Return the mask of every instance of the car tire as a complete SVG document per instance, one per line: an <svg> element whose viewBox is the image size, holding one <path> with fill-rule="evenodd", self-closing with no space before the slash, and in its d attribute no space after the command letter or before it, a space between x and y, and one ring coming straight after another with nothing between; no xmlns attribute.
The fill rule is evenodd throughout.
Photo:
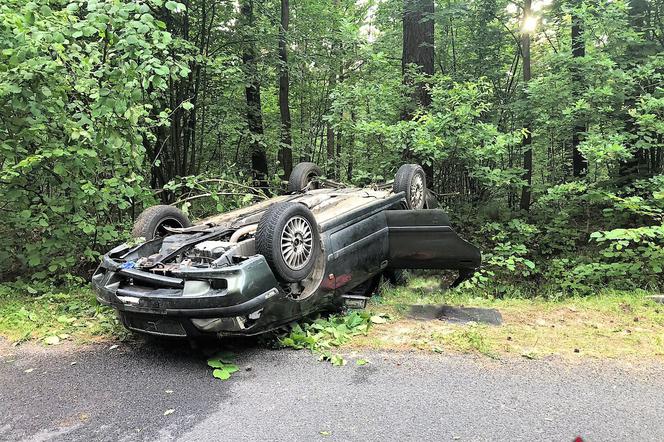
<svg viewBox="0 0 664 442"><path fill-rule="evenodd" d="M168 233L163 227L183 228L191 226L191 222L188 218L182 211L175 207L167 205L158 205L147 208L143 211L136 220L132 232L132 236L136 238L142 237L148 240L155 239L153 238L163 236Z"/></svg>
<svg viewBox="0 0 664 442"><path fill-rule="evenodd" d="M321 250L320 238L316 221L311 211L304 204L289 202L284 202L271 205L258 222L255 237L256 253L263 255L277 278L285 282L294 282L301 281L311 274Z"/></svg>
<svg viewBox="0 0 664 442"><path fill-rule="evenodd" d="M288 193L299 192L308 186L312 180L322 175L322 171L315 163L309 162L301 162L294 167L290 175L288 185Z"/></svg>
<svg viewBox="0 0 664 442"><path fill-rule="evenodd" d="M405 164L400 167L396 173L393 185L393 190L395 193L404 192L408 209L418 210L424 208L426 200L426 176L422 167L416 164Z"/></svg>
<svg viewBox="0 0 664 442"><path fill-rule="evenodd" d="M401 269L392 269L384 271L384 276L391 285L396 286L405 286L408 282L408 274L405 270Z"/></svg>

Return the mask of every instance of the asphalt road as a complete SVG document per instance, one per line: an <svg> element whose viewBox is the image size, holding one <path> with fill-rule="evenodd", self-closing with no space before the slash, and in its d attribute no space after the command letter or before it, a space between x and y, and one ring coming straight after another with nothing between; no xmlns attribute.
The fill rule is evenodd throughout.
<svg viewBox="0 0 664 442"><path fill-rule="evenodd" d="M586 441L632 440L664 440L664 367L629 368L612 363L514 360L493 361L481 357L400 353L362 353L371 362L363 367L352 363L340 368L319 362L308 352L248 348L237 353L237 361L243 369L226 382L213 379L201 355L175 345L122 344L111 350L109 344L76 349L63 347L44 349L32 346L14 348L0 344L0 440L123 440L247 441L264 440L342 441L351 440L430 440L571 441L578 435Z"/></svg>

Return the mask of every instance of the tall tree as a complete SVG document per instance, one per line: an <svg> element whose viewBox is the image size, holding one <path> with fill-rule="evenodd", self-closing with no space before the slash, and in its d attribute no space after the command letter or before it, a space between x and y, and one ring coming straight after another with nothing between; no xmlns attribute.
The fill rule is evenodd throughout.
<svg viewBox="0 0 664 442"><path fill-rule="evenodd" d="M632 29L642 37L631 42L627 49L629 64L636 65L643 62L649 53L650 42L646 41L650 28L648 21L649 2L645 0L629 0L629 21ZM628 144L633 157L626 160L620 165L619 172L620 181L630 181L647 172L648 168L648 163L644 149L635 146L633 140ZM634 140L638 138L638 128L633 116L626 113L624 116L626 130ZM635 97L631 96L625 100L626 109L633 108L636 102Z"/></svg>
<svg viewBox="0 0 664 442"><path fill-rule="evenodd" d="M403 25L402 71L405 83L415 85L415 91L414 98L416 103L421 106L426 107L431 103L431 98L425 81L416 81L410 76L409 69L410 65L416 65L420 74L433 75L434 71L434 0L404 0Z"/></svg>
<svg viewBox="0 0 664 442"><path fill-rule="evenodd" d="M291 122L289 95L289 70L287 54L287 35L289 24L289 0L281 0L280 4L281 8L281 16L279 34L279 59L280 63L279 76L279 104L281 124L280 149L280 158L284 173L285 178L288 179L292 170L292 145Z"/></svg>
<svg viewBox="0 0 664 442"><path fill-rule="evenodd" d="M430 77L434 72L434 0L404 0L403 7L403 37L402 60L402 73L404 83L415 87L413 99L416 105L427 108L431 103L431 98L426 81L421 81L412 77L411 66L415 65L419 73ZM423 159L417 159L423 163L429 187L433 182L433 165L424 163ZM402 119L410 119L412 114L410 110L402 114ZM405 156L409 159L412 155L407 151Z"/></svg>
<svg viewBox="0 0 664 442"><path fill-rule="evenodd" d="M531 199L531 188L533 171L532 128L530 110L527 102L525 112L526 118L524 126L526 132L522 140L523 158L523 167L525 171L523 177L526 184L522 187L520 203L521 210L529 210ZM521 34L521 48L523 64L522 70L523 74L524 88L526 88L531 78L531 71L530 36L534 28L535 22L532 15L531 4L531 0L524 0L523 13L523 20Z"/></svg>
<svg viewBox="0 0 664 442"><path fill-rule="evenodd" d="M260 187L267 187L266 179L268 172L267 158L263 140L263 126L260 89L260 80L258 74L255 43L253 0L242 0L241 7L242 28L245 39L245 43L242 56L244 71L246 79L245 93L247 109L247 123L251 136L250 146L252 174Z"/></svg>
<svg viewBox="0 0 664 442"><path fill-rule="evenodd" d="M171 109L168 127L157 126L153 128L154 139L144 138L143 143L151 163L151 185L155 188L161 187L175 177L196 174L200 172L200 156L203 151L202 139L197 138L198 129L203 125L197 118L200 113L204 115L206 105L205 100L207 77L206 65L212 30L212 24L216 17L216 2L203 1L188 3L186 14L178 13L166 7L154 7L153 11L166 25L168 31L182 43L180 59L188 64L189 75L171 78L167 94L154 104L151 117L155 118L165 108ZM164 202L171 202L172 192L164 191L159 194Z"/></svg>
<svg viewBox="0 0 664 442"><path fill-rule="evenodd" d="M336 168L334 159L335 155L335 148L336 136L334 128L331 122L327 120L326 125L326 162L327 174L334 177ZM336 63L330 63L330 91L333 91L336 85L337 78ZM335 40L332 45L332 56L334 57L339 42ZM334 9L337 9L339 5L339 0L334 0Z"/></svg>
<svg viewBox="0 0 664 442"><path fill-rule="evenodd" d="M326 124L326 141L327 163L327 172L329 176L334 176L335 172L335 165L334 161L335 153L335 131L332 123L328 121ZM336 74L332 73L330 84L330 88L333 89L336 83Z"/></svg>
<svg viewBox="0 0 664 442"><path fill-rule="evenodd" d="M571 34L572 68L572 82L575 94L579 94L583 85L583 77L582 70L579 59L585 57L585 44L583 32L583 23L582 18L576 9L572 9L571 21L572 19ZM579 146L582 134L585 130L585 124L577 117L575 120L572 136L572 145L573 177L580 177L585 176L587 172L587 161L580 151ZM575 0L575 6L580 6L583 0Z"/></svg>

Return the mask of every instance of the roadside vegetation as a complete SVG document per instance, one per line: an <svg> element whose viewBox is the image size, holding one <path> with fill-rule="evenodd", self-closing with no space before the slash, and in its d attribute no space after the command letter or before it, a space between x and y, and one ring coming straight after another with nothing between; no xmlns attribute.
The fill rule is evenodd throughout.
<svg viewBox="0 0 664 442"><path fill-rule="evenodd" d="M336 366L346 365L347 361L339 352L339 348L353 341L354 337L369 334L370 329L373 324L382 324L387 322L387 315L383 313L377 313L373 314L367 311L351 311L345 314L335 314L328 317L319 317L312 321L303 321L292 325L289 332L277 339L281 346L296 349L307 349L316 355L320 361L328 361ZM367 362L359 358L356 363L361 366Z"/></svg>
<svg viewBox="0 0 664 442"><path fill-rule="evenodd" d="M275 337L276 346L311 351L317 359L341 366L350 360L361 365L366 362L361 357L349 356L349 352L367 350L415 351L441 353L473 353L495 358L515 356L536 359L552 356L567 358L617 358L635 361L641 360L664 359L664 305L651 300L649 296L657 293L642 290L624 291L610 289L583 296L566 296L561 293L541 292L535 296L515 290L498 297L483 289L446 289L441 287L441 276L426 275L411 278L405 287L383 286L379 294L373 297L366 311L352 311L300 321ZM68 342L81 343L124 340L131 336L119 323L113 311L98 304L90 288L76 288L68 291L16 284L0 286L0 336L12 343L31 341L47 346ZM446 321L413 319L409 315L410 306L414 305L441 304L460 307L477 307L499 310L504 323L498 326L476 323L458 323ZM221 359L212 357L214 368L223 371L232 360L222 354ZM29 293L38 289L47 291L40 294Z"/></svg>
<svg viewBox="0 0 664 442"><path fill-rule="evenodd" d="M534 359L550 356L569 358L589 357L604 358L617 358L635 361L641 360L664 359L664 305L657 303L648 297L658 293L641 290L624 291L608 289L586 296L564 296L560 293L523 294L516 290L497 298L484 290L471 289L442 290L439 278L419 277L412 279L406 287L387 287L371 301L370 311L387 313L394 319L387 324L374 327L370 334L353 340L351 347L380 349L415 350L430 352L468 352L482 354L490 357L517 356ZM445 321L411 319L408 314L410 304L442 304L457 306L497 309L503 317L503 324L498 326L475 323L456 323Z"/></svg>
<svg viewBox="0 0 664 442"><path fill-rule="evenodd" d="M124 340L129 333L120 324L113 310L98 304L92 291L86 286L75 285L70 289L53 288L35 284L30 285L20 284L2 284L0 288L0 336L15 344L19 344L26 341L33 341L48 345L57 345L65 342L88 343L104 340Z"/></svg>

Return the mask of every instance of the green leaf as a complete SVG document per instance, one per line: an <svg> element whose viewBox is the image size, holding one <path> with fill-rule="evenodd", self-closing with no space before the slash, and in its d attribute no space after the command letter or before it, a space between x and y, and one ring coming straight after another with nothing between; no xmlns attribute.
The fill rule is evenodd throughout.
<svg viewBox="0 0 664 442"><path fill-rule="evenodd" d="M59 162L57 163L56 163L53 169L54 173L61 176L65 176L69 173L68 172L64 164Z"/></svg>
<svg viewBox="0 0 664 442"><path fill-rule="evenodd" d="M190 110L194 108L194 106L191 102L187 101L186 101L182 103L182 107L186 110Z"/></svg>
<svg viewBox="0 0 664 442"><path fill-rule="evenodd" d="M24 18L27 24L31 26L32 25L35 23L35 16L33 11L27 11L24 16Z"/></svg>
<svg viewBox="0 0 664 442"><path fill-rule="evenodd" d="M367 365L370 362L364 359L359 359L357 360L356 361L356 365L361 366Z"/></svg>
<svg viewBox="0 0 664 442"><path fill-rule="evenodd" d="M207 365L212 368L220 368L224 366L224 363L218 359L210 359L207 361Z"/></svg>
<svg viewBox="0 0 664 442"><path fill-rule="evenodd" d="M154 69L155 73L160 74L158 75L164 76L168 75L170 71L168 67L169 66L163 65L159 66L155 66ZM183 106L184 108L184 103L187 103L192 104L188 102L183 102Z"/></svg>
<svg viewBox="0 0 664 442"><path fill-rule="evenodd" d="M239 367L238 367L234 364L226 364L225 366L224 364L224 369L229 373L231 374L236 372L239 371Z"/></svg>
<svg viewBox="0 0 664 442"><path fill-rule="evenodd" d="M370 317L370 321L375 324L383 324L387 322L387 319L380 315L374 315Z"/></svg>
<svg viewBox="0 0 664 442"><path fill-rule="evenodd" d="M30 294L37 294L38 292L38 290L30 286L26 286L26 291Z"/></svg>
<svg viewBox="0 0 664 442"><path fill-rule="evenodd" d="M231 377L231 373L223 369L215 369L213 372L213 376L218 379L225 380L229 379Z"/></svg>
<svg viewBox="0 0 664 442"><path fill-rule="evenodd" d="M339 355L332 355L330 359L330 362L335 366L342 366L346 365L347 361L342 357Z"/></svg>

